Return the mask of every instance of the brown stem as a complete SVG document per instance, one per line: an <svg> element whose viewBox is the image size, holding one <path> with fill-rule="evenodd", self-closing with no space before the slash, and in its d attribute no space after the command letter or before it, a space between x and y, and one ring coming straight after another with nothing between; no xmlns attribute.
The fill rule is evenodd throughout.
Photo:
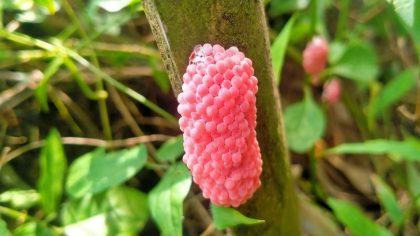
<svg viewBox="0 0 420 236"><path fill-rule="evenodd" d="M247 227L239 227L235 230L238 235L299 235L298 211L296 201L295 191L290 172L290 167L283 125L279 95L273 79L269 42L265 15L262 1L254 0L181 0L177 1L169 0L143 0L144 9L154 34L166 68L168 71L173 90L176 95L180 92L182 83L181 76L187 65L189 56L195 45L204 43L219 44L225 47L236 46L252 60L256 76L259 81L259 91L257 95L257 137L260 145L263 162L262 186L254 195L252 199L238 209L247 216L266 220L265 224Z"/></svg>

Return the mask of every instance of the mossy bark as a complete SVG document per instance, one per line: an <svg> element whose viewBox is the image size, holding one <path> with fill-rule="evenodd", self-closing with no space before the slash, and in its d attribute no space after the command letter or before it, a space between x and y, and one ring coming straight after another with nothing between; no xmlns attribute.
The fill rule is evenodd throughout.
<svg viewBox="0 0 420 236"><path fill-rule="evenodd" d="M292 236L299 235L298 211L294 187L292 181L282 119L279 95L274 82L265 14L262 1L254 0L143 0L145 12L154 34L165 65L168 71L173 89L176 95L181 91L182 75L188 64L189 56L195 45L204 43L219 44L225 47L236 46L252 60L256 76L259 82L259 90L257 96L257 137L260 145L263 161L262 185L248 202L238 209L247 216L266 220L265 224L254 226L246 226L235 229L238 235L283 235Z"/></svg>

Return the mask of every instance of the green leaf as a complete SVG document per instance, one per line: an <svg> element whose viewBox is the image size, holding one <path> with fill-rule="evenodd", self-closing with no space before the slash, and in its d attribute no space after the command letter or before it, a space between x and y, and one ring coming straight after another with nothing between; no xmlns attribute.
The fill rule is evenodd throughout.
<svg viewBox="0 0 420 236"><path fill-rule="evenodd" d="M2 219L0 217L0 235L5 236L11 236L11 234L7 227L7 226L6 222Z"/></svg>
<svg viewBox="0 0 420 236"><path fill-rule="evenodd" d="M64 178L67 166L67 162L62 144L61 143L60 135L56 129L52 129L47 137L45 146L42 148L40 158L40 169L41 175L38 182L38 190L41 196L41 204L45 213L47 214L51 214L55 212L59 203L61 199L63 188Z"/></svg>
<svg viewBox="0 0 420 236"><path fill-rule="evenodd" d="M106 215L104 214L100 214L89 218L82 221L77 222L73 224L68 225L64 227L64 231L65 235L74 236L72 235L83 236L104 236L108 235L108 228L106 222Z"/></svg>
<svg viewBox="0 0 420 236"><path fill-rule="evenodd" d="M63 63L64 61L63 57L59 56L56 57L56 58L49 63L45 71L44 72L44 76L43 78L36 89L34 94L40 104L43 111L47 111L49 110L48 105L48 88L50 80L55 73L56 73Z"/></svg>
<svg viewBox="0 0 420 236"><path fill-rule="evenodd" d="M417 43L420 43L420 0L387 0L390 4L394 6L394 9L401 19L408 32L410 32Z"/></svg>
<svg viewBox="0 0 420 236"><path fill-rule="evenodd" d="M133 0L98 0L96 1L98 6L109 12L116 12L120 11L124 8L128 6Z"/></svg>
<svg viewBox="0 0 420 236"><path fill-rule="evenodd" d="M274 41L272 47L271 46L272 61L275 80L277 84L279 84L281 79L281 72L280 74L284 61L285 54L286 52L287 46L293 26L297 18L297 14L294 14L284 27L281 32Z"/></svg>
<svg viewBox="0 0 420 236"><path fill-rule="evenodd" d="M57 9L56 9L54 0L35 0L34 2L39 5L43 7L47 8L50 14L55 14L55 13Z"/></svg>
<svg viewBox="0 0 420 236"><path fill-rule="evenodd" d="M189 172L185 165L178 163L171 167L159 183L149 194L149 205L152 216L159 228L162 236L181 236L182 234L183 201L186 196L187 195L191 185L191 177Z"/></svg>
<svg viewBox="0 0 420 236"><path fill-rule="evenodd" d="M410 71L406 70L400 74L386 85L382 91L378 95L375 99L372 104L371 112L372 112L371 116L374 118L381 114L388 108L394 104L410 90L416 85L416 81L413 75Z"/></svg>
<svg viewBox="0 0 420 236"><path fill-rule="evenodd" d="M352 143L342 144L327 151L327 154L331 153L338 154L388 154L392 156L396 161L407 160L416 161L420 161L420 141L413 139L408 139L403 141L399 141L376 139L378 140L370 140L363 143Z"/></svg>
<svg viewBox="0 0 420 236"><path fill-rule="evenodd" d="M376 224L370 219L366 216L355 206L352 203L336 199L330 198L327 201L328 205L332 208L334 213L340 222L344 224L351 231L352 235L357 236L375 235L376 236L392 236L392 234L386 229L381 226Z"/></svg>
<svg viewBox="0 0 420 236"><path fill-rule="evenodd" d="M149 216L147 195L133 188L123 186L119 186L110 190L107 194L107 198L109 205L109 212L107 215L107 221L110 228L110 235L137 235L143 228Z"/></svg>
<svg viewBox="0 0 420 236"><path fill-rule="evenodd" d="M158 149L156 154L158 159L161 161L175 161L177 157L184 153L183 144L183 139L182 135L177 136L177 137L170 139L164 143L163 142L162 146Z"/></svg>
<svg viewBox="0 0 420 236"><path fill-rule="evenodd" d="M336 42L332 42L329 46L329 49L328 60L330 64L336 64L344 54L345 53L347 49L347 45L345 43L338 41L334 41Z"/></svg>
<svg viewBox="0 0 420 236"><path fill-rule="evenodd" d="M370 81L375 80L378 75L379 71L378 62L377 56L374 50L369 44L363 43L351 43L346 49L340 59L338 59L337 63L330 69L332 73L354 80L361 82L366 83Z"/></svg>
<svg viewBox="0 0 420 236"><path fill-rule="evenodd" d="M60 216L60 223L65 226L76 223L95 216L102 214L106 214L109 209L109 205L106 200L107 192L102 192L94 195L90 194L85 195L81 198L74 199L70 199L64 203L61 209Z"/></svg>
<svg viewBox="0 0 420 236"><path fill-rule="evenodd" d="M312 97L309 92L306 92L304 100L300 102L294 104L286 108L285 113L285 122L286 134L288 142L289 148L296 152L301 153L305 152L314 145L315 141L323 135L325 127L325 120L324 115L322 111L317 104L313 101Z"/></svg>
<svg viewBox="0 0 420 236"><path fill-rule="evenodd" d="M12 234L15 236L55 236L55 235L52 230L42 223L30 222L27 223L22 225L15 229L14 233Z"/></svg>
<svg viewBox="0 0 420 236"><path fill-rule="evenodd" d="M404 220L404 216L399 206L394 192L392 188L389 186L382 180L378 177L375 176L373 179L373 183L375 184L376 190L381 204L389 214L389 215L394 224L400 225L402 224Z"/></svg>
<svg viewBox="0 0 420 236"><path fill-rule="evenodd" d="M104 148L99 148L80 157L71 164L66 184L67 193L72 197L77 198L89 193L94 194L118 185L133 177L145 164L147 157L147 151L145 145L141 144L140 146L129 149L107 153L106 154Z"/></svg>
<svg viewBox="0 0 420 236"><path fill-rule="evenodd" d="M213 218L213 222L216 228L220 230L221 230L243 224L245 225L249 225L260 224L265 223L265 220L261 220L247 217L238 211L232 208L229 208L217 206L211 204L211 211Z"/></svg>
<svg viewBox="0 0 420 236"><path fill-rule="evenodd" d="M9 190L4 192L0 194L0 202L3 203L9 203L13 208L18 209L27 209L37 204L39 204L38 203L40 199L40 195L36 191L32 189L28 190L22 190L16 189L14 190Z"/></svg>
<svg viewBox="0 0 420 236"><path fill-rule="evenodd" d="M271 2L270 7L268 12L271 17L276 17L288 12L293 12L306 8L309 3L309 0L271 0Z"/></svg>

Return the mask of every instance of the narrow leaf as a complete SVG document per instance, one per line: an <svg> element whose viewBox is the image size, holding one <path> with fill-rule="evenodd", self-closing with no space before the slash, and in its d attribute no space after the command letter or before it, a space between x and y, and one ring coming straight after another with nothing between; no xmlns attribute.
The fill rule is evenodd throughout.
<svg viewBox="0 0 420 236"><path fill-rule="evenodd" d="M118 185L133 177L145 164L147 157L147 151L145 145L142 144L134 148L107 153L106 154L104 148L99 148L80 157L71 165L66 184L67 193L73 197L77 198L89 193L94 194Z"/></svg>
<svg viewBox="0 0 420 236"><path fill-rule="evenodd" d="M183 139L182 135L180 135L176 137L169 140L162 144L162 146L158 149L156 154L158 159L162 161L175 161L177 157L178 157L184 152L183 145Z"/></svg>
<svg viewBox="0 0 420 236"><path fill-rule="evenodd" d="M265 220L261 220L247 217L238 211L232 208L228 208L224 207L216 206L212 204L211 207L211 211L213 218L213 222L216 228L220 230L221 230L243 224L246 225L251 225L265 223Z"/></svg>
<svg viewBox="0 0 420 236"><path fill-rule="evenodd" d="M313 100L311 95L306 91L304 100L300 102L294 104L286 108L285 113L285 122L286 134L288 142L289 148L296 152L301 153L306 151L313 146L316 140L320 138L323 134L325 129L325 120L324 115L322 111L319 107Z"/></svg>
<svg viewBox="0 0 420 236"><path fill-rule="evenodd" d="M413 75L410 71L406 70L400 74L395 78L388 83L375 99L372 105L371 111L374 118L375 118L384 112L388 108L394 104L402 97L411 89L416 85L416 81Z"/></svg>
<svg viewBox="0 0 420 236"><path fill-rule="evenodd" d="M47 111L49 110L48 105L48 88L50 80L55 73L56 73L63 63L64 59L60 56L58 56L49 63L45 71L44 72L44 76L38 86L35 90L35 96L40 104L43 111Z"/></svg>
<svg viewBox="0 0 420 236"><path fill-rule="evenodd" d="M378 140L370 140L363 143L354 143L342 144L338 146L328 150L327 153L344 154L387 154L391 155L396 161L405 160L420 161L420 141L414 139L410 139L403 141L399 141L376 139Z"/></svg>
<svg viewBox="0 0 420 236"><path fill-rule="evenodd" d="M351 231L352 235L357 236L375 235L376 236L392 236L392 234L385 228L381 226L376 224L370 219L366 216L355 206L352 203L336 199L331 198L327 200L329 206L333 209L334 213L340 222L344 224Z"/></svg>
<svg viewBox="0 0 420 236"><path fill-rule="evenodd" d="M290 18L290 19L284 27L281 32L274 41L272 46L271 49L272 57L272 61L274 73L274 77L277 84L279 84L281 79L280 77L281 75L281 69L283 65L285 55L292 28L297 18L297 13Z"/></svg>
<svg viewBox="0 0 420 236"><path fill-rule="evenodd" d="M395 224L400 225L403 223L404 217L402 211L399 206L394 192L392 188L389 186L382 180L378 177L376 175L373 179L373 183L375 184L376 190L381 204L389 214L389 215L391 219Z"/></svg>
<svg viewBox="0 0 420 236"><path fill-rule="evenodd" d="M187 168L183 164L179 163L171 167L159 183L149 194L149 205L152 216L159 228L162 236L181 236L182 234L183 201L189 191L191 184L191 177Z"/></svg>
<svg viewBox="0 0 420 236"><path fill-rule="evenodd" d="M40 160L40 170L41 174L40 178L38 182L38 190L41 195L41 204L45 213L50 214L56 212L57 207L60 201L63 189L64 178L66 170L67 163L63 147L61 143L60 136L56 129L52 129L49 134L47 138L46 143L41 151Z"/></svg>

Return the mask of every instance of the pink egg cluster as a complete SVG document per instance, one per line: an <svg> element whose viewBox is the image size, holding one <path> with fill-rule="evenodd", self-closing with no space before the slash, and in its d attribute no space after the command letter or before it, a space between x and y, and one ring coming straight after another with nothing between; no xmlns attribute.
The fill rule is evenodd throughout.
<svg viewBox="0 0 420 236"><path fill-rule="evenodd" d="M313 38L311 42L309 42L304 50L303 55L303 66L305 71L309 74L316 77L324 70L327 63L328 55L328 43L322 38L318 36L317 36Z"/></svg>
<svg viewBox="0 0 420 236"><path fill-rule="evenodd" d="M332 104L338 101L340 97L341 93L341 85L339 80L338 79L334 79L330 81L329 80L326 84L325 82L322 95L323 100L327 101L328 103Z"/></svg>
<svg viewBox="0 0 420 236"><path fill-rule="evenodd" d="M237 206L247 201L261 184L259 178L262 171L262 163L259 145L256 136L256 94L258 87L251 60L246 57L237 47L231 47L226 50L220 45L205 44L196 46L190 57L190 62L183 77L182 93L178 96L179 105L177 110L181 115L179 122L180 127L183 132L185 153L183 160L191 171L194 182L198 184L201 189L205 198L209 198L213 204L224 206Z"/></svg>

